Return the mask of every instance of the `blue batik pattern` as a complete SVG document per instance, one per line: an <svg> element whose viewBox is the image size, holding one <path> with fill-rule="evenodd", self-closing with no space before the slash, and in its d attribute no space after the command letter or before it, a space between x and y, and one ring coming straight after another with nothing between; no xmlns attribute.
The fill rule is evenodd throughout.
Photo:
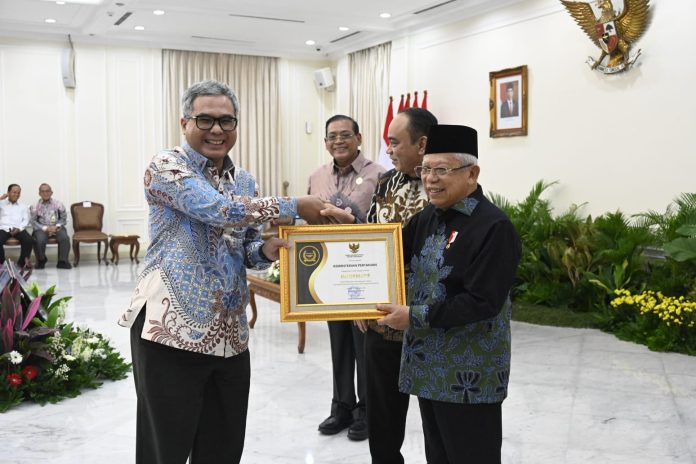
<svg viewBox="0 0 696 464"><path fill-rule="evenodd" d="M246 268L265 269L271 264L262 254L261 223L274 219L295 217L297 200L289 198L258 198L258 188L253 177L244 170L234 167L228 157L220 174L208 160L189 146L163 152L154 157L145 175L145 192L150 208L150 243L134 300L147 299L147 317L143 336L153 341L186 350L229 357L247 349L248 327L245 310L250 298L246 282ZM125 326L134 317L127 311L121 321ZM138 308L128 308L137 312Z"/></svg>
<svg viewBox="0 0 696 464"><path fill-rule="evenodd" d="M444 301L447 297L444 282L453 271L453 267L444 263L447 238L444 224L438 227L433 235L427 237L418 255L412 257L407 278L408 298L411 314L410 325L404 335L399 384L400 391L433 400L460 403L494 403L502 401L507 395L510 364L510 329L509 324L511 308L509 299L498 315L490 319L446 330L430 327L428 322L429 306ZM452 207L470 216L479 202L473 198L466 198Z"/></svg>

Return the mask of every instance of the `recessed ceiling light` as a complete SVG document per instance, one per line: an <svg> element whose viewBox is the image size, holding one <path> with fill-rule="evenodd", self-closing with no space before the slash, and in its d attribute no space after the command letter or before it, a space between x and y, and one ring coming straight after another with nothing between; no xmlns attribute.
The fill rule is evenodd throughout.
<svg viewBox="0 0 696 464"><path fill-rule="evenodd" d="M56 1L55 3L58 5L64 5L65 3L65 1Z"/></svg>
<svg viewBox="0 0 696 464"><path fill-rule="evenodd" d="M386 13L382 13L378 16L380 16L380 18L386 19L391 17L391 15L392 14L384 12Z"/></svg>
<svg viewBox="0 0 696 464"><path fill-rule="evenodd" d="M146 29L145 28L144 26L135 26L134 29L138 31L142 31Z"/></svg>
<svg viewBox="0 0 696 464"><path fill-rule="evenodd" d="M153 13L154 15L158 15L158 16L166 14L164 10L154 10Z"/></svg>
<svg viewBox="0 0 696 464"><path fill-rule="evenodd" d="M304 42L306 43L304 44L309 45L314 45L316 42L313 40L308 40Z"/></svg>
<svg viewBox="0 0 696 464"><path fill-rule="evenodd" d="M56 23L56 19L51 18L47 18L46 17L45 22L51 24Z"/></svg>
<svg viewBox="0 0 696 464"><path fill-rule="evenodd" d="M338 27L339 31L344 31L344 32L349 30L351 28L344 26L340 26Z"/></svg>

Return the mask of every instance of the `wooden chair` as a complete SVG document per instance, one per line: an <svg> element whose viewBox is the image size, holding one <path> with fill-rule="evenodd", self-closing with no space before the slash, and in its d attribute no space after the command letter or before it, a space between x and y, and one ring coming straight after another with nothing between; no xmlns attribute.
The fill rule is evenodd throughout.
<svg viewBox="0 0 696 464"><path fill-rule="evenodd" d="M72 244L75 261L73 266L78 266L80 258L79 243L97 243L98 247L98 261L100 264L102 259L101 252L101 244L104 243L103 261L107 264L106 256L108 245L108 235L102 231L103 223L104 207L102 204L94 202L79 202L71 205L71 211L74 233L72 237Z"/></svg>

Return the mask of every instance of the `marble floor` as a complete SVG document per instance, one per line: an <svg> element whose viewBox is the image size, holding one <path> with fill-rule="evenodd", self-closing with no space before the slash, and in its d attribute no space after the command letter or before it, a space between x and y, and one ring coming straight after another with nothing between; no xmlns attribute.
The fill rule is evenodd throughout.
<svg viewBox="0 0 696 464"><path fill-rule="evenodd" d="M696 464L696 357L649 352L645 347L625 342L599 331L557 328L513 323L513 357L510 394L503 407L504 425L503 463L510 464L583 464ZM259 319L251 334L252 382L244 463L318 463L355 464L370 463L367 442L350 442L344 433L329 438L318 433L316 427L328 414L332 390L328 336L326 323L308 323L306 353L298 355L296 324L280 324L277 305L259 297ZM132 378L121 381L104 383L103 387L55 405L39 406L27 403L0 416L0 462L7 464L53 463L58 464L120 464L134 462L135 396ZM139 267L125 260L117 266L106 266L87 261L69 272L50 267L31 276L43 288L55 282L60 295L73 295L67 318L108 335L119 350L129 359L128 331L114 323L128 302ZM425 463L417 401L412 400L403 452L407 463Z"/></svg>

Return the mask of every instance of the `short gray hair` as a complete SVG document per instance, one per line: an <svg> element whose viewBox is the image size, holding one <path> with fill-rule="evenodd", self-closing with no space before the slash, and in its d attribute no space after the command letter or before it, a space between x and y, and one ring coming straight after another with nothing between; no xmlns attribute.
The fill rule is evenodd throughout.
<svg viewBox="0 0 696 464"><path fill-rule="evenodd" d="M215 80L206 80L191 85L184 93L182 97L182 110L184 118L189 118L193 111L193 103L196 98L200 96L225 96L229 98L235 111L235 115L238 119L240 115L239 102L237 97L233 90L226 84Z"/></svg>
<svg viewBox="0 0 696 464"><path fill-rule="evenodd" d="M477 165L478 163L478 158L470 154L464 153L453 153L452 155L463 163L462 165Z"/></svg>

